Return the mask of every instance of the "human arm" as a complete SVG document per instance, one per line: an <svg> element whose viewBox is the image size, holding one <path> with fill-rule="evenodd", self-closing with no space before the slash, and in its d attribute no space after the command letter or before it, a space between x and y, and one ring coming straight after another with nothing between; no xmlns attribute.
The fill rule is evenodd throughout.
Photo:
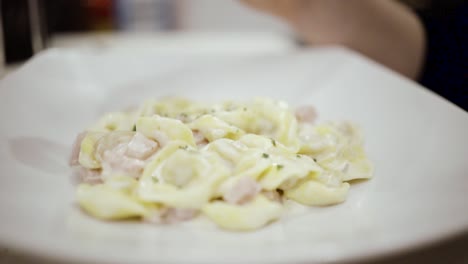
<svg viewBox="0 0 468 264"><path fill-rule="evenodd" d="M416 79L420 73L424 59L425 50L425 41L424 30L418 18L409 8L393 0L378 1L374 0L244 0L242 1L255 8L268 12L281 18L290 24L307 44L314 45L342 45L357 51L394 70L412 79Z"/></svg>

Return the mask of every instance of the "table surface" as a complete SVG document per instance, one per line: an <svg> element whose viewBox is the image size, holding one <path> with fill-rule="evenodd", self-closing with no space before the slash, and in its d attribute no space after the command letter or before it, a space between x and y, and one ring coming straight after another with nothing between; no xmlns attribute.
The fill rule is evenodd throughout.
<svg viewBox="0 0 468 264"><path fill-rule="evenodd" d="M256 34L250 33L179 33L175 34L91 34L65 35L52 37L49 47L57 48L86 50L96 52L103 52L114 49L126 51L136 48L160 48L164 50L173 50L189 48L197 52L204 52L210 50L219 54L230 53L255 54L259 52L278 53L297 48L295 44L286 36L282 36L265 33ZM369 263L388 264L411 263L442 263L451 264L468 263L468 232L456 237L416 250L382 259L370 260ZM7 248L0 248L0 263L16 263L20 264L33 263L39 263L38 260L24 255L20 252L14 252ZM3 78L20 67L21 63L8 66L3 74ZM205 45L212 45L208 50ZM51 263L48 259L47 263Z"/></svg>

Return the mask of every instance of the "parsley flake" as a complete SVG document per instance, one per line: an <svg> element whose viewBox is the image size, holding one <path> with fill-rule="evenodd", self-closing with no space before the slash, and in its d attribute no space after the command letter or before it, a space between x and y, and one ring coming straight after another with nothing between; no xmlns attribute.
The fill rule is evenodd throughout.
<svg viewBox="0 0 468 264"><path fill-rule="evenodd" d="M265 153L263 153L262 156L264 158L269 158L269 154Z"/></svg>
<svg viewBox="0 0 468 264"><path fill-rule="evenodd" d="M272 145L276 147L276 141L273 139L271 139L271 141Z"/></svg>

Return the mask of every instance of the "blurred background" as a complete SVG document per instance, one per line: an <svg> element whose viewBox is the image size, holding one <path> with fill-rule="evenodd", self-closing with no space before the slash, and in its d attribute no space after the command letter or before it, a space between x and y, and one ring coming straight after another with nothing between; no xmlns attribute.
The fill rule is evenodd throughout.
<svg viewBox="0 0 468 264"><path fill-rule="evenodd" d="M116 45L114 37L119 36L119 40L123 42L121 35L127 40L138 39L138 35L152 36L144 40L154 39L169 34L201 33L208 34L230 34L249 33L242 36L258 36L258 32L270 36L287 36L292 35L285 24L265 14L256 12L244 6L236 0L87 0L1 0L1 8L0 35L2 39L0 57L3 65L9 65L21 63L29 58L34 54L48 47L74 47ZM244 41L249 41L244 37Z"/></svg>

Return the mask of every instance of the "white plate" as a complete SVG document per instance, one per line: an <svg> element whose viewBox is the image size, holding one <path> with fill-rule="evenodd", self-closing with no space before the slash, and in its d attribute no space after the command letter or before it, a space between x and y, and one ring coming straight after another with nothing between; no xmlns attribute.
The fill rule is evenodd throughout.
<svg viewBox="0 0 468 264"><path fill-rule="evenodd" d="M96 55L55 50L44 53L0 83L0 119L2 123L0 133L0 245L36 256L63 261L121 263L125 262L172 263L178 262L211 263L246 261L266 263L358 260L395 253L451 236L468 229L468 212L465 200L468 189L468 149L465 142L468 131L468 117L467 113L409 81L347 50L332 48L293 53L240 59L203 56L164 56L160 54L127 56L115 54ZM135 223L109 223L97 221L81 213L75 205L67 160L75 134L91 123L104 111L117 110L142 101L146 96L181 95L203 100L226 98L239 99L263 95L285 100L293 104L311 103L316 105L324 119L350 119L360 124L366 136L366 148L376 167L375 179L353 185L348 199L344 204L323 208L313 208L293 215L254 233L235 233L218 230L210 225L193 223L176 226L153 226Z"/></svg>

